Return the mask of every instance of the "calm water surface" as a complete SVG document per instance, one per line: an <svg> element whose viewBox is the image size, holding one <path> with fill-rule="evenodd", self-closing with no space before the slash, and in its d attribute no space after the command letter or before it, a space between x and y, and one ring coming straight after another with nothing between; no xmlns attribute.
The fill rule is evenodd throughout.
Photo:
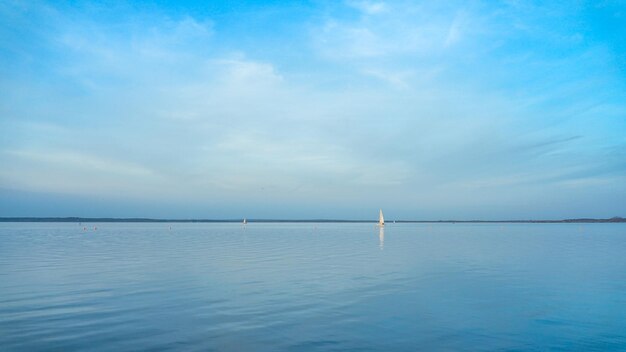
<svg viewBox="0 0 626 352"><path fill-rule="evenodd" d="M221 351L442 350L536 350L591 351L626 350L626 224L389 224L383 232L372 224L248 224L245 228L238 224L144 224L112 223L90 224L88 232L76 223L1 223L0 228L0 351L76 350L105 351L168 350Z"/></svg>

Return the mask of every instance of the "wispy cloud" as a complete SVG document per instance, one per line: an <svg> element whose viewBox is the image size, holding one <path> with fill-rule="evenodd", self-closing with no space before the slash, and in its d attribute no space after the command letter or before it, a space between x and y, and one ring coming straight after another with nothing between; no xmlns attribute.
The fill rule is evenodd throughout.
<svg viewBox="0 0 626 352"><path fill-rule="evenodd" d="M367 15L371 15L378 14L383 12L387 9L387 5L383 2L371 1L348 1L347 4L357 9Z"/></svg>

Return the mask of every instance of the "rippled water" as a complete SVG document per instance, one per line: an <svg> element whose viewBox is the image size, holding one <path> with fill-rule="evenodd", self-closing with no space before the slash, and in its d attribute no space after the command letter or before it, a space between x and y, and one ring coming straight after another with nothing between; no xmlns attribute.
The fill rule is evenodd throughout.
<svg viewBox="0 0 626 352"><path fill-rule="evenodd" d="M0 223L0 350L62 350L187 350L191 351L348 350L626 350L626 224L389 224L382 232L372 224L247 224L141 224L117 223L88 224L87 232L76 223Z"/></svg>

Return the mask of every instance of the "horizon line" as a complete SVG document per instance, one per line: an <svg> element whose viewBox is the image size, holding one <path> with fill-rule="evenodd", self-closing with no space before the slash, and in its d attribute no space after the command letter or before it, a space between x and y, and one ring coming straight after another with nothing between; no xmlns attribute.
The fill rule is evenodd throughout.
<svg viewBox="0 0 626 352"><path fill-rule="evenodd" d="M134 217L126 218L104 217L0 217L0 222L137 222L160 223L170 222L175 223L240 223L245 219L249 223L253 222L260 223L377 223L379 220L337 219L250 219L244 218L230 219L196 219L192 218L184 219L167 219ZM402 219L388 220L387 223L496 223L613 223L626 222L626 218L616 216L609 218L585 218L551 219L544 220L528 219L486 220L475 219L471 220L456 220L452 219L442 220L410 220Z"/></svg>

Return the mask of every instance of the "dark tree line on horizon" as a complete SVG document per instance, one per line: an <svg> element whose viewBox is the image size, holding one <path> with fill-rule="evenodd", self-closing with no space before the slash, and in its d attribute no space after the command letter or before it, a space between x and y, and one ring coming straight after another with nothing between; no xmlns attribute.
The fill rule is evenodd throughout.
<svg viewBox="0 0 626 352"><path fill-rule="evenodd" d="M244 219L163 219L141 218L99 218L77 217L0 217L0 222L83 222L87 223L92 222L122 222L155 223L167 222L180 223L240 223ZM626 218L615 217L604 219L584 218L553 220L394 220L398 223L619 223L626 222ZM270 223L274 222L279 223L376 223L376 220L356 220L334 219L298 219L294 220L278 219L248 219L247 222ZM393 220L387 222L395 222Z"/></svg>

